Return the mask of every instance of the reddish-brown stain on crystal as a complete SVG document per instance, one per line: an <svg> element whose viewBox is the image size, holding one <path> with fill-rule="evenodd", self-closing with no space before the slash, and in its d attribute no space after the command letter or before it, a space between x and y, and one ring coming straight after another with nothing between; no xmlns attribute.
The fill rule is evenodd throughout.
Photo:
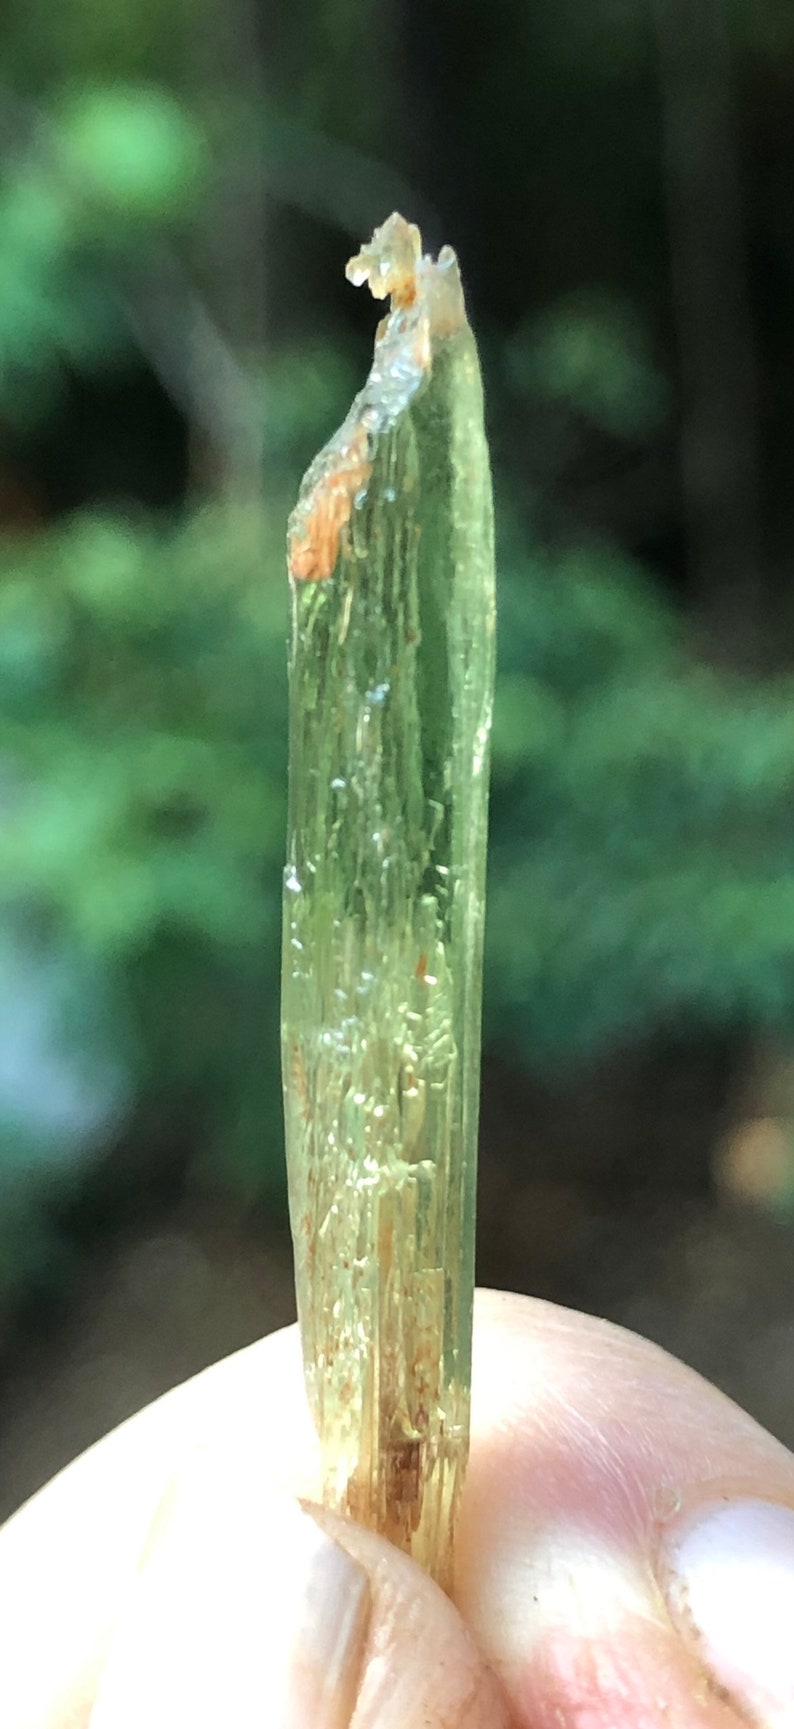
<svg viewBox="0 0 794 1729"><path fill-rule="evenodd" d="M341 541L349 523L356 497L366 486L371 473L366 427L360 425L345 446L333 454L325 472L320 475L292 534L289 549L289 570L293 578L303 581L322 581L331 576L339 555Z"/></svg>

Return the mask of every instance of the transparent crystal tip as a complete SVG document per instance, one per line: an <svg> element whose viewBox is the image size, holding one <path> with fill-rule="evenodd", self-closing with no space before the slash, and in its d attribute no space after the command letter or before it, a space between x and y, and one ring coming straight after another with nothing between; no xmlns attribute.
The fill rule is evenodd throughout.
<svg viewBox="0 0 794 1729"><path fill-rule="evenodd" d="M356 286L368 285L374 299L390 298L392 313L419 304L421 312L429 319L430 335L449 334L464 322L465 311L457 257L450 246L442 247L437 260L422 253L422 238L419 228L394 211L374 232L371 239L346 265L346 277Z"/></svg>

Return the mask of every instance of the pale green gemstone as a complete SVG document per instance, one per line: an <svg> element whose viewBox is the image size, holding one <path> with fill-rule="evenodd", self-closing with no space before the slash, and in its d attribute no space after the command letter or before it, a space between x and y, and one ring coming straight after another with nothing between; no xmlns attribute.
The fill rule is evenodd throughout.
<svg viewBox="0 0 794 1729"><path fill-rule="evenodd" d="M308 1394L322 1446L325 1502L390 1537L448 1587L455 1519L468 1448L489 737L494 671L494 578L491 486L479 367L452 252L420 261L418 232L392 216L348 274L392 295L393 310L378 332L372 371L342 428L308 471L291 523L290 808L284 904L283 1041L288 1166L299 1314Z"/></svg>

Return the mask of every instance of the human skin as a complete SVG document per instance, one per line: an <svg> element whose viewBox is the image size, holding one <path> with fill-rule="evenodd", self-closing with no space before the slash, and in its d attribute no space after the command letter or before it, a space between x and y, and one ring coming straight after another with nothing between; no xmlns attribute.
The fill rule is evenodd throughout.
<svg viewBox="0 0 794 1729"><path fill-rule="evenodd" d="M298 1729L716 1729L794 1725L794 1660L779 1629L794 1603L794 1457L720 1393L657 1348L608 1324L510 1294L479 1293L476 1307L472 1454L461 1514L455 1606L408 1560L370 1533L299 1505L316 1481L316 1444L305 1407L296 1329L276 1334L220 1363L143 1411L60 1474L0 1531L0 1725L10 1729Z"/></svg>

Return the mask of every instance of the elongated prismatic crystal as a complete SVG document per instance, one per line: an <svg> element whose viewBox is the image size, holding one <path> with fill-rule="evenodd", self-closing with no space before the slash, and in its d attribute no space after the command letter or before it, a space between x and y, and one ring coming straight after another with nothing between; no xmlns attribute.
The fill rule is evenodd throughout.
<svg viewBox="0 0 794 1729"><path fill-rule="evenodd" d="M290 524L290 799L284 905L283 1050L289 1183L299 1315L308 1395L322 1446L325 1503L386 1535L449 1587L456 1514L468 1449L488 765L494 658L494 578L491 487L479 367L453 251L423 259L419 231L394 214L346 269L349 278L392 304L377 333L372 368L343 425L307 471Z"/></svg>

